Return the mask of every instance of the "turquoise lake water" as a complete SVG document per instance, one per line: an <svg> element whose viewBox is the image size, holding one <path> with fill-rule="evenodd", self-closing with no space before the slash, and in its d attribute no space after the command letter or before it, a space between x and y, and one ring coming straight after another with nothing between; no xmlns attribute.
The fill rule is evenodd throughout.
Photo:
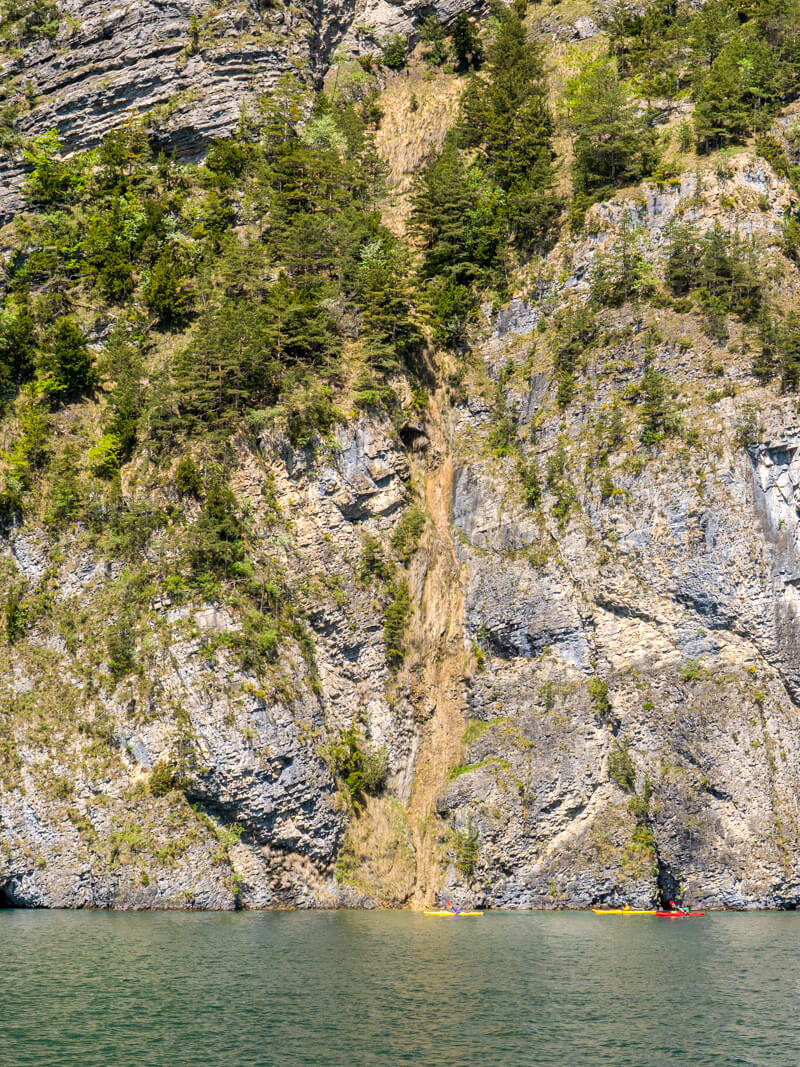
<svg viewBox="0 0 800 1067"><path fill-rule="evenodd" d="M716 914L699 920L674 922L647 918L599 918L588 914L494 913L478 919L440 920L409 913L306 913L152 914L40 912L0 911L3 976L0 985L0 1063L2 1067L192 1065L467 1065L748 1065L800 1065L800 914Z"/></svg>

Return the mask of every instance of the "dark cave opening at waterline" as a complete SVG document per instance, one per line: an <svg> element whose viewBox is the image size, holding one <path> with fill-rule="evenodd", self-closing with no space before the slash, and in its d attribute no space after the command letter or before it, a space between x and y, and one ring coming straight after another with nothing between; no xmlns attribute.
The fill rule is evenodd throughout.
<svg viewBox="0 0 800 1067"><path fill-rule="evenodd" d="M19 907L13 899L10 894L5 883L0 883L0 909L9 909Z"/></svg>

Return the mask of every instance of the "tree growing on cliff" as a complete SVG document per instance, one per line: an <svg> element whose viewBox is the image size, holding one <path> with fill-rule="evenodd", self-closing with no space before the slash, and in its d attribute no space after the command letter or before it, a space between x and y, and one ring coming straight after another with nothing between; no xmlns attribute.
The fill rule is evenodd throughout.
<svg viewBox="0 0 800 1067"><path fill-rule="evenodd" d="M774 54L766 42L737 35L723 48L715 59L697 94L694 122L698 146L705 151L720 147L728 143L742 141L754 130L763 126L773 112L781 94L780 71L775 62Z"/></svg>
<svg viewBox="0 0 800 1067"><path fill-rule="evenodd" d="M506 194L506 214L512 234L523 245L544 242L558 213L558 202L553 192L554 180L552 138L553 120L547 101L547 87L541 47L529 41L522 19L514 9L501 9L497 34L488 47L485 67L480 75L473 75L463 98L462 140L466 146L478 148L478 159L483 170Z"/></svg>
<svg viewBox="0 0 800 1067"><path fill-rule="evenodd" d="M27 295L24 293L17 297L9 296L0 312L0 408L8 400L14 396L20 387L33 376L36 336L36 325Z"/></svg>
<svg viewBox="0 0 800 1067"><path fill-rule="evenodd" d="M90 354L86 335L71 317L64 317L57 322L48 343L40 357L41 367L45 375L43 383L46 393L59 400L74 400L92 391L98 382L93 358Z"/></svg>
<svg viewBox="0 0 800 1067"><path fill-rule="evenodd" d="M636 183L652 171L659 157L655 135L648 117L632 100L629 92L619 77L616 64L606 56L588 61L580 73L568 81L566 95L569 127L573 137L574 159L572 170L575 192L594 198L600 198L619 186Z"/></svg>
<svg viewBox="0 0 800 1067"><path fill-rule="evenodd" d="M481 42L475 27L466 13L462 11L458 13L453 22L451 31L457 72L463 73L472 68L479 68L483 60L483 50Z"/></svg>

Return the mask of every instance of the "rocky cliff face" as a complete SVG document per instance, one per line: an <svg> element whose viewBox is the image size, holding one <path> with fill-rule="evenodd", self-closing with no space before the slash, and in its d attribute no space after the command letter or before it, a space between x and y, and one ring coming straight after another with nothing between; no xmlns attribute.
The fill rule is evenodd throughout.
<svg viewBox="0 0 800 1067"><path fill-rule="evenodd" d="M491 375L510 374L506 395L520 413L518 427L541 468L561 448L563 471L550 478L551 505L570 496L575 513L561 525L532 516L512 491L514 462L486 456L485 442L492 415L473 406L459 407L455 440L472 442L457 461L452 515L466 584L466 636L483 650L482 665L467 687L467 713L474 722L463 772L439 795L438 808L464 828L470 819L484 850L477 866L487 872L480 899L502 906L587 905L598 899L651 901L682 890L707 906L793 906L798 890L795 545L798 524L793 471L796 442L793 403L755 388L749 367L734 357L723 368L736 397L713 393L720 347L695 335L681 316L626 306L612 313L614 329L625 336L588 360L586 393L559 419L548 401L553 388L538 360L537 329L542 311L523 301L501 317L484 353ZM679 385L686 420L698 433L632 464L629 439L610 457L607 477L600 481L593 431L651 359ZM690 205L700 227L712 225L721 191L717 179L708 175L699 191L692 183L599 208L589 228L596 231L573 250L552 300L587 288L594 258L602 254L610 232L627 217L643 228L649 255L656 262L663 226ZM727 224L760 231L777 243L786 193L762 165L744 157L724 186L734 203ZM744 448L734 429L749 403L761 417L759 440ZM777 210L753 218L743 209L753 190L766 191Z"/></svg>
<svg viewBox="0 0 800 1067"><path fill-rule="evenodd" d="M0 902L11 905L140 908L399 905L454 898L494 907L585 907L599 902L643 905L677 896L706 907L794 907L800 899L798 597L800 574L800 436L794 398L758 382L740 325L730 319L726 340L713 339L681 303L618 299L598 312L599 336L587 343L571 401L559 403L553 357L559 314L586 303L603 259L633 234L644 264L660 277L671 221L755 236L784 298L799 291L798 270L781 253L782 223L795 194L763 161L744 150L726 161L594 206L580 239L567 238L519 278L517 297L502 309L487 309L465 370L444 374L414 423L376 413L347 413L329 439L296 449L278 434L234 441L233 485L263 558L293 597L299 623L267 669L257 671L238 652L242 621L218 603L190 604L169 595L170 529L148 541L144 560L159 583L134 579L130 560L79 539L55 558L36 524L12 526L2 538L3 582L36 598L40 613L24 642L2 645L0 753ZM160 136L188 157L237 122L240 102L297 64L310 77L322 77L336 47L366 51L394 31L410 33L422 9L415 5L268 9L255 5L62 3L64 18L55 40L32 42L5 65L7 84L36 83L31 109L16 120L26 134L55 125L68 148L91 145L130 108L152 113ZM148 609L148 629L136 633L137 669L121 680L108 672L101 634L111 586ZM331 751L354 725L385 763L386 789L353 807ZM678 422L657 446L642 440L639 392L649 367L669 382ZM393 662L386 614L408 590L404 663ZM18 170L7 160L3 210L13 210ZM178 497L170 488L154 490L153 506L176 508ZM413 510L425 516L412 538L400 540Z"/></svg>
<svg viewBox="0 0 800 1067"><path fill-rule="evenodd" d="M334 57L374 54L395 33L413 40L422 14L433 14L450 21L459 11L480 8L469 0L444 0L434 5L373 3L357 4L352 0L323 5L302 3L276 7L261 3L211 2L207 0L149 0L134 4L100 0L63 0L56 34L26 37L0 56L1 101L11 108L9 126L18 142L55 128L67 153L96 146L105 134L134 112L147 116L154 138L167 150L189 160L201 158L211 140L229 134L237 126L243 103L273 88L280 75L291 74L320 85ZM0 154L0 220L6 221L21 205L20 191L25 171L18 146L13 145Z"/></svg>

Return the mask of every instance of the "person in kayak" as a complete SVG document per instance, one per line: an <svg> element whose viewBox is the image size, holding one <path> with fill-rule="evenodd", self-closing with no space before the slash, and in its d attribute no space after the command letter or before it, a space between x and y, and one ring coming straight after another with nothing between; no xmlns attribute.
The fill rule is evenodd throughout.
<svg viewBox="0 0 800 1067"><path fill-rule="evenodd" d="M456 905L452 905L448 900L447 906L456 917L460 914L460 906Z"/></svg>

